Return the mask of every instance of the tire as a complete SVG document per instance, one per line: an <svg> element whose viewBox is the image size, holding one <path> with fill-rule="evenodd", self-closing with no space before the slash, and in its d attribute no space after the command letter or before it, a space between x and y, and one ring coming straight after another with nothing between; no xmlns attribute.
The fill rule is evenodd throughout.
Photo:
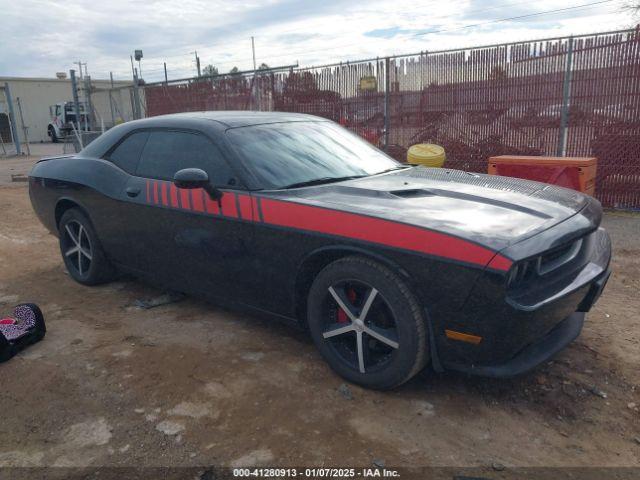
<svg viewBox="0 0 640 480"><path fill-rule="evenodd" d="M48 132L49 137L50 136L52 144L53 143L58 143L58 138L53 127L49 127Z"/></svg>
<svg viewBox="0 0 640 480"><path fill-rule="evenodd" d="M64 212L58 226L60 250L67 270L74 280L84 285L96 285L113 280L116 274L115 270L108 260L101 245L91 222L83 212L76 208L72 208ZM82 248L78 248L78 237Z"/></svg>
<svg viewBox="0 0 640 480"><path fill-rule="evenodd" d="M406 382L426 366L429 356L426 322L418 302L404 281L386 266L364 257L350 256L338 260L325 267L316 277L309 291L307 317L311 335L320 353L334 371L349 381L365 387L382 390L391 389ZM350 312L340 307L339 300ZM359 336L362 347L357 346Z"/></svg>

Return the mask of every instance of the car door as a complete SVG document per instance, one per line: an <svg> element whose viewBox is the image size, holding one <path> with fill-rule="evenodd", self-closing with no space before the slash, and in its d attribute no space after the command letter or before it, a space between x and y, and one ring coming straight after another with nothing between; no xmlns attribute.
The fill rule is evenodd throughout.
<svg viewBox="0 0 640 480"><path fill-rule="evenodd" d="M215 297L242 299L247 292L245 279L248 241L252 232L252 202L249 194L238 187L239 181L218 147L206 136L200 132L179 130L153 130L148 132L148 136L134 175L130 178L126 188L126 195L133 195L127 225L131 242L129 261L152 279L181 291ZM224 191L219 201L212 200L203 189L179 189L171 181L176 172L185 168L199 168L208 173L211 184Z"/></svg>
<svg viewBox="0 0 640 480"><path fill-rule="evenodd" d="M111 261L136 273L144 270L145 260L139 256L142 250L138 245L144 239L146 230L151 226L146 222L149 218L146 214L148 210L143 196L144 180L135 178L136 169L149 135L149 131L131 131L105 154L103 159L115 164L113 168L118 168L126 173L126 180L117 198L118 202L107 212L103 215L100 224L100 240Z"/></svg>

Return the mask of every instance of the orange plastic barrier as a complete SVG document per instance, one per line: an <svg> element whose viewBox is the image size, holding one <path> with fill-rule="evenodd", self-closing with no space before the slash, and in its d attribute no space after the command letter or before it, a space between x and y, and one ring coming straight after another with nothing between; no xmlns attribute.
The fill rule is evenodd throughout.
<svg viewBox="0 0 640 480"><path fill-rule="evenodd" d="M597 159L593 157L558 157L524 156L503 155L489 158L488 167L488 173L492 175L499 175L533 180L557 185L573 189L594 196L597 164Z"/></svg>

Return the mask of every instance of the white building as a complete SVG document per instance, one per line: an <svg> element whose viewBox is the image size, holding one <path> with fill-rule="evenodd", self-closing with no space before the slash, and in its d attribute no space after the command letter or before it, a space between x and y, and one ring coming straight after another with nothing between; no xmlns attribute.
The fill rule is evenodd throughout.
<svg viewBox="0 0 640 480"><path fill-rule="evenodd" d="M51 120L49 106L73 100L71 85L71 79L41 78L0 77L0 87L8 84L11 92L16 120L21 142L25 142L18 107L18 100L23 114L24 124L27 128L29 142L44 142L49 141L47 130L48 125ZM97 80L91 79L92 89L91 102L97 117L97 124L93 129L100 129L102 121L107 129L115 122L132 120L131 87L131 82L121 81L114 81L115 89L111 91L111 101L109 94L111 84L110 80ZM11 141L7 138L8 106L5 97L0 90L0 132L5 141ZM86 98L83 81L78 80L79 94L79 101L84 102Z"/></svg>

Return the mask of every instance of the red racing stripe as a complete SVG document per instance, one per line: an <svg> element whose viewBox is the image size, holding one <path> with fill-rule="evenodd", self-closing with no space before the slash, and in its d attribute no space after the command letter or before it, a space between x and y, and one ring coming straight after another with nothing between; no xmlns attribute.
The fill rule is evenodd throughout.
<svg viewBox="0 0 640 480"><path fill-rule="evenodd" d="M146 203L150 203L150 181L148 180L146 180Z"/></svg>
<svg viewBox="0 0 640 480"><path fill-rule="evenodd" d="M179 189L180 195L181 205L182 209L191 210L190 202L189 197L190 197L189 190L187 189Z"/></svg>
<svg viewBox="0 0 640 480"><path fill-rule="evenodd" d="M161 182L161 186L162 188L161 192L162 204L166 206L168 205L167 192L167 182Z"/></svg>
<svg viewBox="0 0 640 480"><path fill-rule="evenodd" d="M510 269L513 263L511 260L497 253L491 260L487 266L489 268L496 270L506 271Z"/></svg>
<svg viewBox="0 0 640 480"><path fill-rule="evenodd" d="M153 183L153 194L154 204L159 204L158 195L158 183L159 182L155 181Z"/></svg>
<svg viewBox="0 0 640 480"><path fill-rule="evenodd" d="M220 214L220 211L218 202L214 200L212 200L210 196L205 192L204 196L205 200L205 202L206 212L210 214L214 214L216 215Z"/></svg>
<svg viewBox="0 0 640 480"><path fill-rule="evenodd" d="M260 220L261 222L260 214L260 210L258 204L258 200L255 196L253 197L252 198L252 206L254 214L254 220L259 222Z"/></svg>
<svg viewBox="0 0 640 480"><path fill-rule="evenodd" d="M203 190L199 188L197 189L191 189L191 203L194 211L199 212L204 212L204 204L202 196Z"/></svg>
<svg viewBox="0 0 640 480"><path fill-rule="evenodd" d="M239 202L240 208L240 215L242 219L249 220L253 220L252 206L251 199L248 195L238 195Z"/></svg>
<svg viewBox="0 0 640 480"><path fill-rule="evenodd" d="M179 207L178 198L178 190L176 186L172 183L170 183L170 194L171 206L177 208Z"/></svg>
<svg viewBox="0 0 640 480"><path fill-rule="evenodd" d="M428 254L483 266L487 265L496 255L494 251L452 236L397 222L288 202L279 201L262 197L261 202L263 219L265 223L371 242L392 247ZM497 260L491 268L502 270L507 269L508 258L500 257L504 260Z"/></svg>
<svg viewBox="0 0 640 480"><path fill-rule="evenodd" d="M231 192L225 192L221 199L221 204L222 208L221 211L223 215L235 218L239 217L237 211L235 194Z"/></svg>

